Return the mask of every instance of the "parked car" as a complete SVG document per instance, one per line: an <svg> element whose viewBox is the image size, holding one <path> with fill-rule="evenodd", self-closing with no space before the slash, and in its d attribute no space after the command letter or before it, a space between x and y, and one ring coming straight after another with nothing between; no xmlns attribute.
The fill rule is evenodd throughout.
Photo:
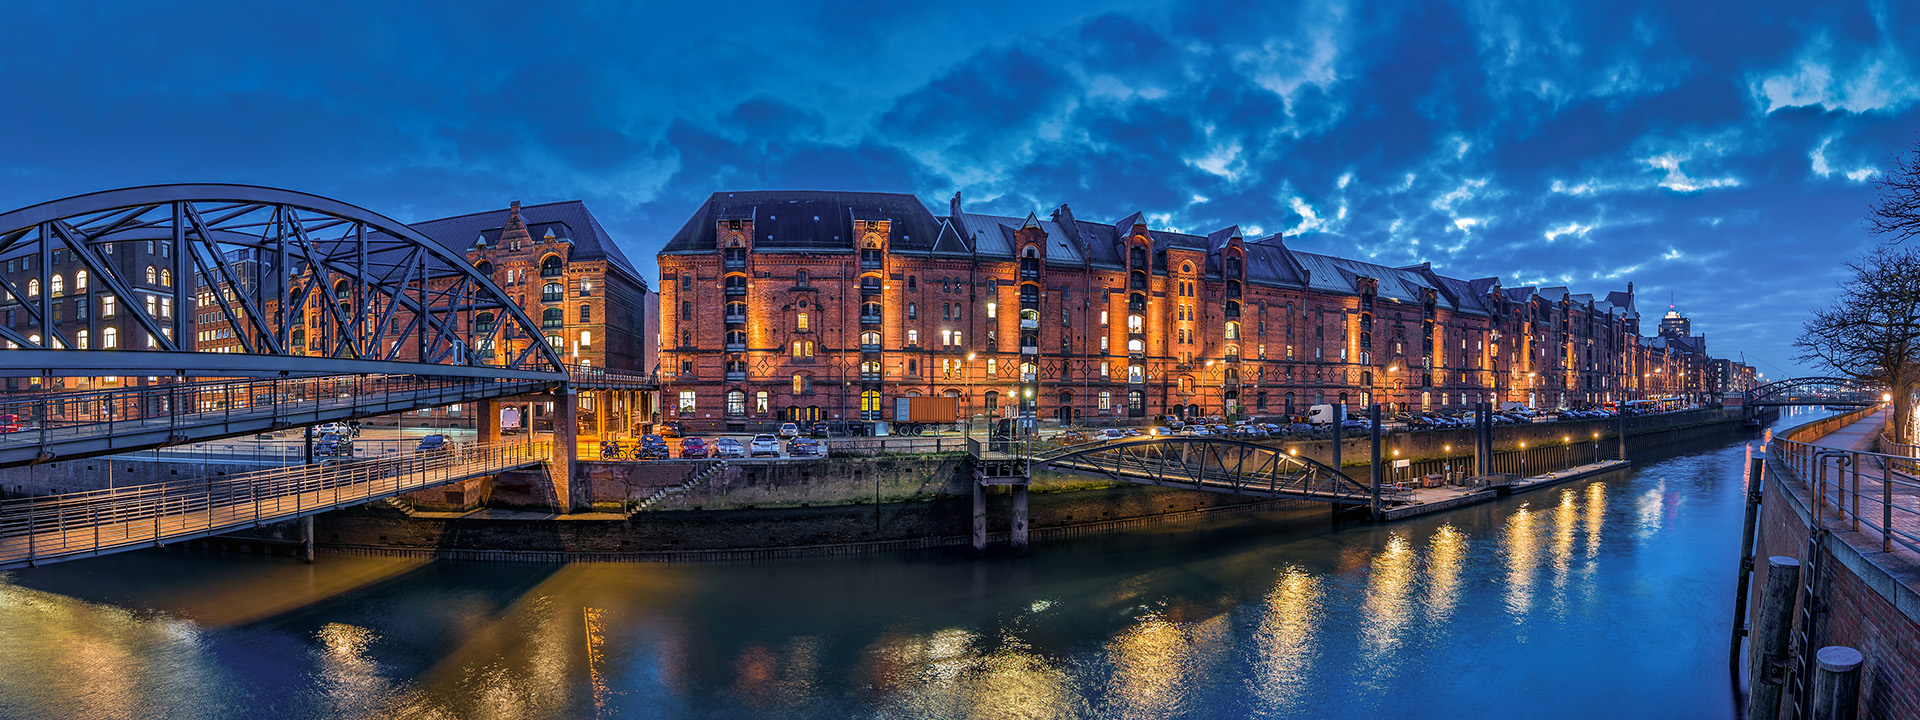
<svg viewBox="0 0 1920 720"><path fill-rule="evenodd" d="M790 422L781 424L778 430L778 436L782 439L790 439L798 437L800 433L798 424Z"/></svg>
<svg viewBox="0 0 1920 720"><path fill-rule="evenodd" d="M679 423L670 422L660 424L659 437L668 438L680 438L683 434L683 430Z"/></svg>
<svg viewBox="0 0 1920 720"><path fill-rule="evenodd" d="M1075 445L1088 442L1089 438L1081 432L1068 430L1057 434L1051 438L1052 442L1062 445Z"/></svg>
<svg viewBox="0 0 1920 720"><path fill-rule="evenodd" d="M1126 437L1125 431L1115 428L1101 429L1096 435L1095 439L1103 441L1120 440Z"/></svg>
<svg viewBox="0 0 1920 720"><path fill-rule="evenodd" d="M713 450L716 457L721 458L744 458L748 456L745 446L737 440L732 438L719 438L713 442Z"/></svg>
<svg viewBox="0 0 1920 720"><path fill-rule="evenodd" d="M0 433L10 433L23 431L27 427L18 414L7 414L5 415L0 415Z"/></svg>
<svg viewBox="0 0 1920 720"><path fill-rule="evenodd" d="M811 429L811 433L814 438L825 438L829 436L830 432L829 426L825 423L815 423Z"/></svg>
<svg viewBox="0 0 1920 720"><path fill-rule="evenodd" d="M323 436L329 434L334 434L344 436L349 432L347 427L344 423L334 422L330 422L316 426L314 432L316 436Z"/></svg>
<svg viewBox="0 0 1920 720"><path fill-rule="evenodd" d="M1139 437L1143 436L1143 433L1137 429L1133 428L1126 428L1122 430L1124 437Z"/></svg>
<svg viewBox="0 0 1920 720"><path fill-rule="evenodd" d="M314 444L314 456L345 457L354 455L353 441L342 434L336 433L329 433L321 436Z"/></svg>
<svg viewBox="0 0 1920 720"><path fill-rule="evenodd" d="M1151 436L1159 437L1172 436L1175 432L1167 426L1157 426L1150 429Z"/></svg>
<svg viewBox="0 0 1920 720"><path fill-rule="evenodd" d="M1353 419L1342 420L1341 427L1344 430L1352 429L1363 430L1371 430L1372 426L1369 420Z"/></svg>
<svg viewBox="0 0 1920 720"><path fill-rule="evenodd" d="M651 460L662 460L671 458L671 452L670 447L664 444L647 444L643 443L637 449L635 455L636 459Z"/></svg>
<svg viewBox="0 0 1920 720"><path fill-rule="evenodd" d="M703 438L695 437L688 437L683 440L681 458L697 458L704 459L712 456L712 450Z"/></svg>
<svg viewBox="0 0 1920 720"><path fill-rule="evenodd" d="M767 434L761 434L754 437L749 444L749 454L753 457L759 457L766 455L777 457L781 454L781 441L773 435Z"/></svg>
<svg viewBox="0 0 1920 720"><path fill-rule="evenodd" d="M445 435L436 434L423 436L413 451L417 453L428 452L445 452L451 450L451 444Z"/></svg>
<svg viewBox="0 0 1920 720"><path fill-rule="evenodd" d="M797 438L789 443L788 448L790 457L807 457L822 458L827 457L827 445L825 441L808 438Z"/></svg>

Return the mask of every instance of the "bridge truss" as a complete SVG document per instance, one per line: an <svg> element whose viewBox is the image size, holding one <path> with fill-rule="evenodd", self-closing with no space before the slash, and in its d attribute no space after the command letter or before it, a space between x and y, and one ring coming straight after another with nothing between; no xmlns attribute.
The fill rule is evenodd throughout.
<svg viewBox="0 0 1920 720"><path fill-rule="evenodd" d="M1781 380L1755 387L1744 394L1743 403L1748 407L1803 405L1869 406L1882 402L1883 389L1853 379L1828 377L1805 377Z"/></svg>
<svg viewBox="0 0 1920 720"><path fill-rule="evenodd" d="M1212 437L1162 437L1084 444L1031 454L1031 466L1125 482L1263 497L1300 499L1350 505L1369 504L1370 488L1331 467L1277 448L1248 442Z"/></svg>
<svg viewBox="0 0 1920 720"><path fill-rule="evenodd" d="M245 185L195 184L136 187L67 198L0 214L0 362L8 386L0 399L0 465L89 456L228 436L293 425L547 390L567 382L569 369L536 323L461 255L399 222L344 202L293 191ZM366 384L342 389L342 377Z"/></svg>

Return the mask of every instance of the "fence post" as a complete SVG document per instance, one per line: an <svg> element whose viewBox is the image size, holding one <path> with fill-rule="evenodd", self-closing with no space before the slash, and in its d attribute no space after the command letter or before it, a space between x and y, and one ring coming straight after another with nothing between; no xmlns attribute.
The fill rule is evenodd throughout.
<svg viewBox="0 0 1920 720"><path fill-rule="evenodd" d="M1891 532L1893 501L1893 494L1891 480L1892 471L1891 467L1892 463L1883 460L1882 464L1883 470L1883 508L1881 529L1883 538L1883 552L1891 552L1892 547Z"/></svg>

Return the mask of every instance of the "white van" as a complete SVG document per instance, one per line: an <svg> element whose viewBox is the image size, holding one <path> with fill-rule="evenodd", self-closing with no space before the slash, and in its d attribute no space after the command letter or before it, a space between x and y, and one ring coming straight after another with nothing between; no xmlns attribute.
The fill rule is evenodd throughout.
<svg viewBox="0 0 1920 720"><path fill-rule="evenodd" d="M1321 404L1311 406L1307 418L1310 425L1321 426L1330 425L1345 418L1344 405Z"/></svg>

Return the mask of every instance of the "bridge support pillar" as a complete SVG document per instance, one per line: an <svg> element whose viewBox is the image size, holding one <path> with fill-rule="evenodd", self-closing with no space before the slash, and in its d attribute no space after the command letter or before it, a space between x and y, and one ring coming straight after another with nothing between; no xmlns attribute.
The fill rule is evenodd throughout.
<svg viewBox="0 0 1920 720"><path fill-rule="evenodd" d="M1029 486L1025 484L1013 485L1013 501L1010 540L1011 546L1015 554L1026 554L1029 550Z"/></svg>
<svg viewBox="0 0 1920 720"><path fill-rule="evenodd" d="M314 516L310 515L300 519L301 559L306 564L313 564L315 560L315 539Z"/></svg>
<svg viewBox="0 0 1920 720"><path fill-rule="evenodd" d="M578 450L578 425L577 392L569 385L563 384L554 391L555 399L553 415L552 452L549 464L549 473L553 486L557 512L564 513L583 511L589 508L585 484L573 482Z"/></svg>
<svg viewBox="0 0 1920 720"><path fill-rule="evenodd" d="M985 487L982 483L976 481L972 485L972 544L976 552L983 552L987 545L987 529Z"/></svg>
<svg viewBox="0 0 1920 720"><path fill-rule="evenodd" d="M479 443L498 443L501 439L500 415L501 405L490 399L479 400L477 410L478 418L477 434Z"/></svg>

